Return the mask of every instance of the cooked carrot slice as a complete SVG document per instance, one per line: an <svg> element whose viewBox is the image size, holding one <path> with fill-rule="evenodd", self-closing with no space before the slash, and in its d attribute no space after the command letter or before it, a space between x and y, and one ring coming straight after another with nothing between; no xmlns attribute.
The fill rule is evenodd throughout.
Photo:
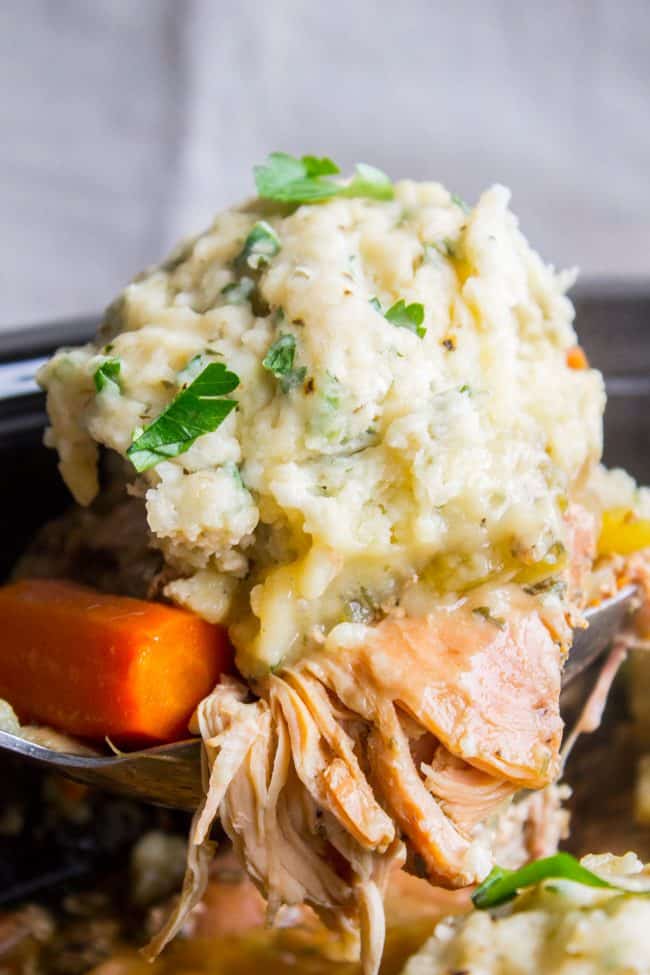
<svg viewBox="0 0 650 975"><path fill-rule="evenodd" d="M575 370L584 370L589 368L589 363L586 355L581 346L576 345L569 348L566 353L566 362L568 367Z"/></svg>
<svg viewBox="0 0 650 975"><path fill-rule="evenodd" d="M224 628L209 624L190 612L157 603L104 594L66 581L26 579L0 588L0 696L11 703L21 720L45 723L81 738L100 739L108 735L115 743L132 745L174 740L187 734L187 723L197 703L212 690L222 672L232 666L232 654Z"/></svg>

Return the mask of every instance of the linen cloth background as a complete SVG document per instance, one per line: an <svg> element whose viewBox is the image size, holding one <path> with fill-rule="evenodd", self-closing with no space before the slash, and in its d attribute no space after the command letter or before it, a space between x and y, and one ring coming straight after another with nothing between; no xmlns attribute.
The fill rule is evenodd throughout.
<svg viewBox="0 0 650 975"><path fill-rule="evenodd" d="M252 193L252 166L273 149L330 154L345 170L358 161L372 162L392 174L438 179L471 201L492 181L510 185L525 233L545 257L562 266L580 265L587 280L617 277L644 279L650 271L650 4L645 0L452 0L327 0L1 0L0 11L0 326L20 325L100 309L135 272L162 256L177 237L199 230L215 210Z"/></svg>

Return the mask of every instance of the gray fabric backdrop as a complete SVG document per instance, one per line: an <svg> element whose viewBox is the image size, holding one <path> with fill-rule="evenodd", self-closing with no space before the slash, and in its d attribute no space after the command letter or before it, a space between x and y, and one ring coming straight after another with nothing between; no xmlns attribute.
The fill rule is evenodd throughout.
<svg viewBox="0 0 650 975"><path fill-rule="evenodd" d="M526 234L555 264L580 265L587 277L647 277L650 268L650 4L644 0L457 0L453 2L364 0L265 0L0 0L0 324L10 325L97 309L138 269L161 256L177 236L199 229L214 210L251 192L251 166L273 148L330 154L346 167L359 160L371 161L395 175L437 178L471 200L491 181L509 184Z"/></svg>

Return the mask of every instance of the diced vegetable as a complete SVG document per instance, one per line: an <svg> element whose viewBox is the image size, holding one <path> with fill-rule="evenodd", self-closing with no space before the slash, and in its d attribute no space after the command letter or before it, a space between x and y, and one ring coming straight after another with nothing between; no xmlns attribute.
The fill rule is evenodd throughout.
<svg viewBox="0 0 650 975"><path fill-rule="evenodd" d="M639 518L634 512L626 508L616 508L604 512L598 546L598 555L618 554L627 555L645 548L650 547L650 519Z"/></svg>
<svg viewBox="0 0 650 975"><path fill-rule="evenodd" d="M589 368L589 363L585 353L581 346L576 345L569 348L566 353L566 362L568 367L575 370L584 370Z"/></svg>
<svg viewBox="0 0 650 975"><path fill-rule="evenodd" d="M64 580L23 580L0 588L0 697L9 701L22 720L43 723L80 737L99 740L106 736L119 745L137 745L186 737L189 717L200 700L212 691L221 673L232 667L232 654L224 628L209 624L187 611L157 603L104 594Z"/></svg>

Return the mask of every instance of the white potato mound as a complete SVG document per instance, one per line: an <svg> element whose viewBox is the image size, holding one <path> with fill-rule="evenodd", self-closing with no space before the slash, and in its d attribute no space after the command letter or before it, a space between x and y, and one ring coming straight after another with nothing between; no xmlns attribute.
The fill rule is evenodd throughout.
<svg viewBox="0 0 650 975"><path fill-rule="evenodd" d="M87 505L97 492L97 443L125 455L136 431L150 424L182 388L189 362L223 362L241 381L233 396L239 405L216 431L199 437L190 449L140 474L152 537L178 578L167 586L167 595L211 620L230 623L241 671L254 675L302 653L340 621L364 622L377 606L427 597L510 566L544 562L564 538L563 510L600 456L605 391L598 371L569 369L565 353L575 342L572 305L564 293L574 275L554 272L530 249L508 207L509 193L499 185L485 192L470 213L438 183L398 182L392 201L339 198L293 210L256 201L219 215L209 230L128 286L110 310L98 342L58 354L42 371L51 421L48 442L59 450L62 473L78 501ZM240 252L249 233L258 220L266 220L278 237L279 251L253 273L255 294L247 296L227 286L242 279ZM288 389L262 363L273 343L286 334L295 339L295 383ZM389 321L384 313L399 300L423 305L425 335ZM92 376L107 357L120 359L119 383L96 392Z"/></svg>
<svg viewBox="0 0 650 975"><path fill-rule="evenodd" d="M607 854L582 858L582 864L611 883L629 889L625 892L615 889L589 887L567 880L548 880L519 895L508 908L493 915L486 911L475 911L463 920L441 923L428 943L406 964L403 975L511 975L645 975L650 969L650 866L644 867L633 853L620 857Z"/></svg>

